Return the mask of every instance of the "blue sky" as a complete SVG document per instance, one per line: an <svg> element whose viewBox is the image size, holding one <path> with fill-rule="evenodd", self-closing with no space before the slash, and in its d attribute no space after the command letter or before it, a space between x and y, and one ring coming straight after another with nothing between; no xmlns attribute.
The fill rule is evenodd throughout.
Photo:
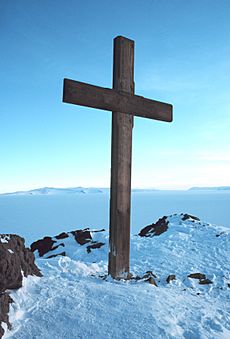
<svg viewBox="0 0 230 339"><path fill-rule="evenodd" d="M33 0L1 0L0 5L1 52L0 67L1 73L0 114L0 192L4 192L48 186L62 187L79 186L94 186L109 187L110 180L111 113L62 103L63 77L70 78L104 87L112 87L112 38L121 35L135 40L135 92L140 95L174 104L174 119L173 124L135 117L135 125L133 133L133 158L132 187L152 187L166 189L184 189L194 186L207 186L230 185L230 132L230 41L230 2L226 0L192 1L170 0L121 1Z"/></svg>

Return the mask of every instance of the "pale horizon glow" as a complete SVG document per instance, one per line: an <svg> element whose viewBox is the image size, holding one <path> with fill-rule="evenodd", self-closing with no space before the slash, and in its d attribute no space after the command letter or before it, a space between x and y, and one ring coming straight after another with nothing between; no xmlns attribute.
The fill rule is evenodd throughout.
<svg viewBox="0 0 230 339"><path fill-rule="evenodd" d="M229 76L230 70L230 49L228 39L230 32L229 19L230 3L225 0L220 3L196 0L190 3L179 0L148 1L141 3L137 0L124 2L119 0L115 3L103 0L99 3L86 0L82 3L70 0L67 6L60 2L44 2L24 0L18 2L3 1L0 5L2 35L1 39L2 53L0 63L1 74L0 155L0 193L4 193L46 187L110 187L111 113L62 103L63 78L70 78L103 87L112 87L112 39L120 34L135 41L135 94L173 104L174 110L173 123L167 123L135 117L133 140L132 188L178 189L182 190L197 186L230 186L230 114Z"/></svg>

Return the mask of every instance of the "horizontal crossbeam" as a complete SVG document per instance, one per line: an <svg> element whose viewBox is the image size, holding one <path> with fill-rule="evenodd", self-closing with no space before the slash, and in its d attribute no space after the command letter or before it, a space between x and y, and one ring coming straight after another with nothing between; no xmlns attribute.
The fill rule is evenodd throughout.
<svg viewBox="0 0 230 339"><path fill-rule="evenodd" d="M116 112L120 112L142 117L158 120L169 122L172 122L172 105L170 104L148 99L141 96L131 94L126 92L118 91L113 89L105 88L84 83L68 79L64 79L63 102L84 106Z"/></svg>

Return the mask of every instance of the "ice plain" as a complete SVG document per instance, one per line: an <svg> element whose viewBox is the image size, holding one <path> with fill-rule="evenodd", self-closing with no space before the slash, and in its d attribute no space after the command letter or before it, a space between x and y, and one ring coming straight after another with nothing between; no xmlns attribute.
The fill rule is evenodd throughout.
<svg viewBox="0 0 230 339"><path fill-rule="evenodd" d="M24 237L28 245L33 241L47 234L55 234L59 232L85 227L98 228L104 228L108 229L109 221L109 193L106 191L102 193L71 194L51 195L0 195L0 233L15 233ZM229 209L230 203L230 191L219 191L158 191L132 192L132 201L131 234L137 234L141 228L163 216L175 213L186 213L199 216L201 220L226 227L230 227Z"/></svg>
<svg viewBox="0 0 230 339"><path fill-rule="evenodd" d="M10 312L10 319L13 325L13 331L7 332L4 338L22 339L33 338L55 338L59 339L86 338L186 338L219 338L228 339L230 334L230 234L228 213L230 198L229 192L167 192L158 191L154 192L133 192L132 205L131 270L134 276L141 276L150 269L157 277L158 288L143 281L114 281L110 278L102 279L107 273L108 231L99 240L105 242L105 246L90 254L86 253L84 246L76 250L76 245L69 242L67 256L50 259L37 258L36 261L43 273L44 278L30 277L24 280L23 288L11 293L14 300ZM0 225L1 233L17 233L25 237L28 245L33 241L45 235L55 235L61 232L86 227L108 229L109 193L97 194L88 193L74 196L0 196ZM143 227L163 216L182 212L192 214L201 218L201 222L182 221L179 215L171 216L169 230L158 237L148 238L141 238L136 235ZM200 285L198 280L188 278L189 273L203 272L213 284ZM169 274L176 274L176 280L167 285L166 279Z"/></svg>

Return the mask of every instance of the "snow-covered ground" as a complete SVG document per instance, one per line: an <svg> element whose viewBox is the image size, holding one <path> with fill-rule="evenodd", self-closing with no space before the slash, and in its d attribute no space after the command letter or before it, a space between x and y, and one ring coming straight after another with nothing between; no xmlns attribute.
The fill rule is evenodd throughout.
<svg viewBox="0 0 230 339"><path fill-rule="evenodd" d="M40 278L30 277L24 280L24 287L10 294L15 302L11 307L10 320L13 325L13 332L5 334L5 338L23 339L64 338L120 338L217 338L230 339L230 230L225 228L212 225L192 219L184 220L178 215L173 215L168 218L169 226L167 231L158 236L145 238L133 235L131 239L131 271L135 277L144 275L146 271L152 271L156 277L157 287L143 280L115 281L107 277L108 233L92 233L93 239L107 244L88 253L86 245L81 246L75 242L73 237L61 240L65 243L66 257L58 257L50 259L37 258L37 263L44 276ZM199 279L188 278L189 273L204 273L211 284L200 284ZM174 274L176 279L167 284L166 279L170 274Z"/></svg>

